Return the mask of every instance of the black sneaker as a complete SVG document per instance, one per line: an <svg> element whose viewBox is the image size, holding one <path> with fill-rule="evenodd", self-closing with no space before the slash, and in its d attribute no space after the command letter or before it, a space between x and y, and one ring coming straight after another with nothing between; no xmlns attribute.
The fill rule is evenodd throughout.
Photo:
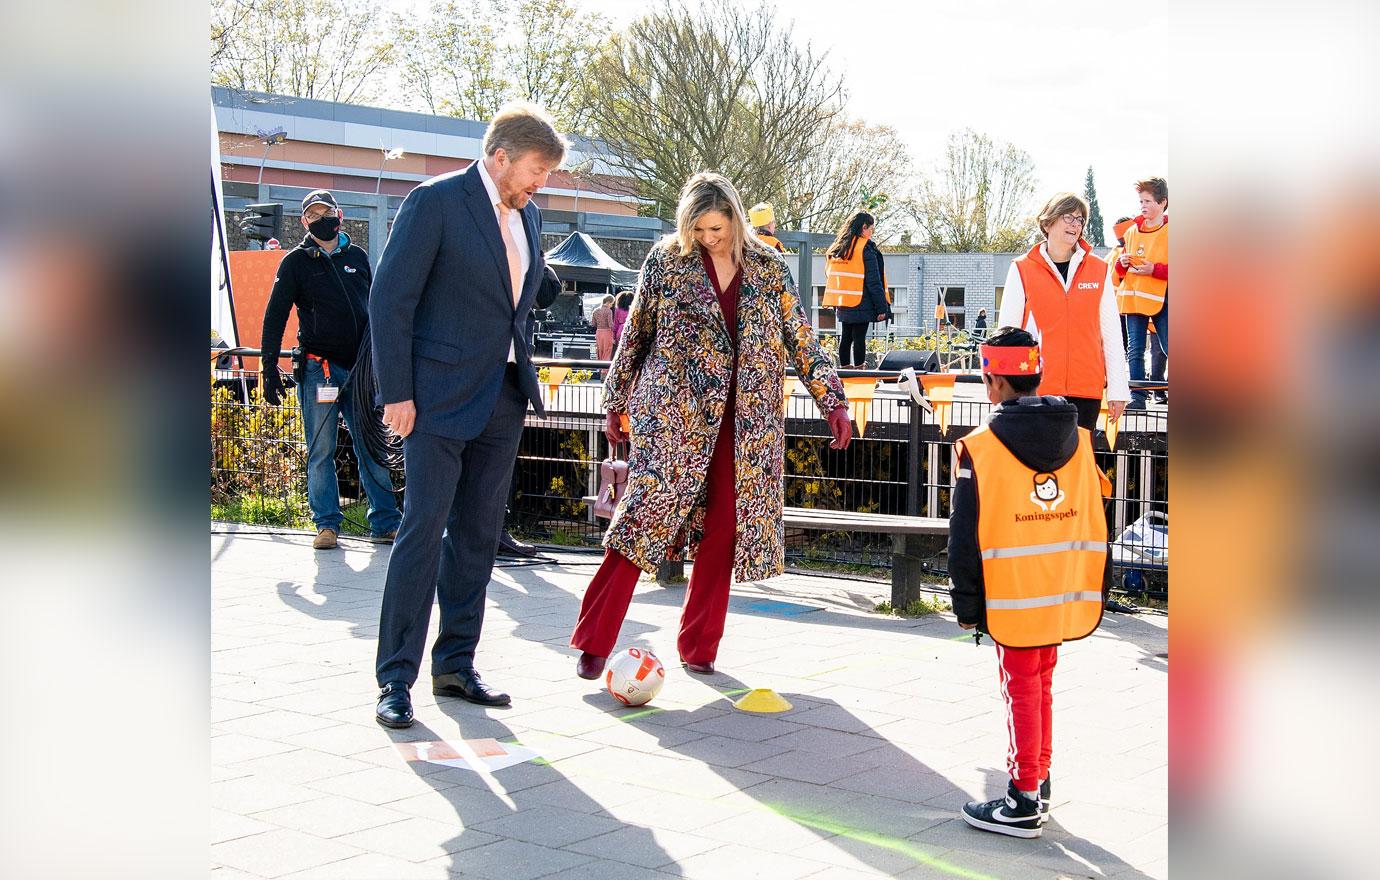
<svg viewBox="0 0 1380 880"><path fill-rule="evenodd" d="M962 809L962 818L970 825L976 828L1019 838L1037 838L1042 834L1041 807L1039 799L1027 798L1019 793L1012 782L1008 783L1007 797L987 802L969 802Z"/></svg>
<svg viewBox="0 0 1380 880"><path fill-rule="evenodd" d="M1050 809L1051 787L1050 779L1048 776L1041 784L1039 788L1040 810L1040 820L1041 824L1047 823L1050 817Z"/></svg>

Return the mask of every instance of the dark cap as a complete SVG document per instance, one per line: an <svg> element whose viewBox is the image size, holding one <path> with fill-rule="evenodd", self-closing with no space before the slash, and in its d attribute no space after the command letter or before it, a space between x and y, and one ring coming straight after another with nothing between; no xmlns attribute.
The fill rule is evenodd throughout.
<svg viewBox="0 0 1380 880"><path fill-rule="evenodd" d="M323 204L338 211L339 207L333 195L329 191L322 189L310 192L303 200L301 209L304 214L312 206L318 204Z"/></svg>

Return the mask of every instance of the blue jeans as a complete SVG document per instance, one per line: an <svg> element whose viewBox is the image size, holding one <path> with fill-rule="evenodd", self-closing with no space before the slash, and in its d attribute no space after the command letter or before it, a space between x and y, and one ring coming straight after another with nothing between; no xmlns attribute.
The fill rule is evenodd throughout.
<svg viewBox="0 0 1380 880"><path fill-rule="evenodd" d="M350 389L344 389L335 403L318 403L316 389L326 383L322 361L308 359L304 381L298 385L297 392L303 416L305 439L309 452L307 477L308 501L317 530L327 528L339 531L343 518L339 503L339 487L334 461L337 446L338 414L343 414L354 445L362 485L369 502L368 517L371 533L380 536L397 531L401 519L388 470L374 460L361 440L357 429ZM334 363L330 363L330 384L342 389L349 376L349 371Z"/></svg>
<svg viewBox="0 0 1380 880"><path fill-rule="evenodd" d="M1129 377L1133 382L1146 380L1145 361L1149 318L1154 317L1159 350L1167 360L1169 319L1167 298L1159 313L1153 316L1130 314L1124 316L1127 335L1127 355L1129 371ZM1147 398L1147 392L1141 389L1132 389L1132 399L1144 403ZM1164 375L1161 369L1160 376Z"/></svg>

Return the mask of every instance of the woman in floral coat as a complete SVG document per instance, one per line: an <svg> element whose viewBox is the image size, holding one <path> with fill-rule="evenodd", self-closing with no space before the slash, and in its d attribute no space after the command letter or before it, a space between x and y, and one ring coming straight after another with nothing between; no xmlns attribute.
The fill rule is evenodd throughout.
<svg viewBox="0 0 1380 880"><path fill-rule="evenodd" d="M598 679L614 646L641 571L653 572L663 560L695 556L677 644L682 661L693 672L711 675L725 621L731 580L763 580L784 571L783 481L785 368L788 357L829 422L833 448L846 448L852 437L843 388L811 330L782 257L750 232L738 194L730 182L719 174L699 173L686 182L677 212L677 230L653 247L642 268L635 298L605 384L606 433L613 444L629 439L620 424L626 414L632 427L627 486L604 539L606 556L585 594L571 644L582 652L576 671L582 678Z"/></svg>

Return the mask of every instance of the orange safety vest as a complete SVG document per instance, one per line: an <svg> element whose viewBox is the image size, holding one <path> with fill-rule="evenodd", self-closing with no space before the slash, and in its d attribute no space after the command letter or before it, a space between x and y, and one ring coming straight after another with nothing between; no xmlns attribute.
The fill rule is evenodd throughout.
<svg viewBox="0 0 1380 880"><path fill-rule="evenodd" d="M774 236L767 233L757 233L757 238L773 247L779 252L784 252L785 248L782 242Z"/></svg>
<svg viewBox="0 0 1380 880"><path fill-rule="evenodd" d="M987 631L996 643L1013 648L1045 646L1086 637L1101 623L1104 599L1103 587L1108 548L1108 531L1102 502L1104 479L1095 465L1090 431L1079 427L1077 451L1065 465L1053 473L1038 473L1022 464L987 426L980 427L956 442L970 456L978 493L978 540L983 570Z"/></svg>
<svg viewBox="0 0 1380 880"><path fill-rule="evenodd" d="M854 242L852 252L844 259L826 258L826 283L821 305L827 307L837 307L850 308L858 306L862 302L865 269L863 255L865 244L861 238ZM882 283L889 306L892 300L891 290L887 284L883 260Z"/></svg>
<svg viewBox="0 0 1380 880"><path fill-rule="evenodd" d="M1121 314L1155 315L1160 311L1166 299L1167 291L1167 280L1132 273L1128 271L1119 286L1117 294L1118 308ZM1125 252L1135 259L1151 263L1168 263L1167 219L1158 228L1146 232L1136 225L1127 230Z"/></svg>
<svg viewBox="0 0 1380 880"><path fill-rule="evenodd" d="M1099 311L1108 265L1095 255L1085 241L1079 241L1084 256L1066 291L1058 272L1042 257L1039 244L1015 261L1024 287L1025 303L1021 326L1028 329L1032 314L1044 362L1043 378L1039 390L1040 394L1101 399L1106 382L1106 370Z"/></svg>

